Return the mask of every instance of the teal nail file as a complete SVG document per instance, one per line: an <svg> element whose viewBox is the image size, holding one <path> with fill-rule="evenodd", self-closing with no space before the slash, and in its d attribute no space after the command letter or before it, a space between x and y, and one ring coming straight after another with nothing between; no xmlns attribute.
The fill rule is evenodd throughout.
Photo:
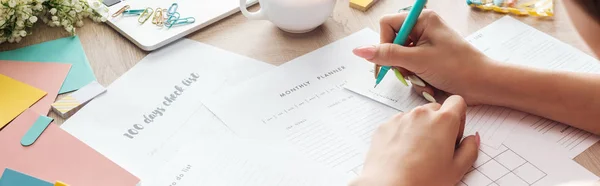
<svg viewBox="0 0 600 186"><path fill-rule="evenodd" d="M49 117L43 116L39 116L38 118L32 126L25 134L22 138L21 141L21 145L24 146L29 146L33 144L39 137L53 120L54 119Z"/></svg>

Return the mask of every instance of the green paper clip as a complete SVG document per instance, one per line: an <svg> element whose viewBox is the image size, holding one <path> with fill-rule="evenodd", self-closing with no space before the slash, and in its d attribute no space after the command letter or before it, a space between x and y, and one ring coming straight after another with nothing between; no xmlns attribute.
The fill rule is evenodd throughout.
<svg viewBox="0 0 600 186"><path fill-rule="evenodd" d="M167 15L169 15L169 16L175 13L177 13L178 5L177 3L173 3L169 8L167 11Z"/></svg>

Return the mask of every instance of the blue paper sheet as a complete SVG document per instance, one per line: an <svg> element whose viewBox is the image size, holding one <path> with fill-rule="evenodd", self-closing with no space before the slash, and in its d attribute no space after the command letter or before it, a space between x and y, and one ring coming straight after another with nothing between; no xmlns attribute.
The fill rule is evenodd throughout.
<svg viewBox="0 0 600 186"><path fill-rule="evenodd" d="M96 78L90 66L78 36L68 37L33 45L10 51L0 52L0 60L28 61L31 62L50 62L67 63L72 64L72 66L58 94L60 94L76 90L96 80Z"/></svg>
<svg viewBox="0 0 600 186"><path fill-rule="evenodd" d="M19 172L8 168L6 168L3 173L1 178L0 179L0 186L53 186L54 184L39 179Z"/></svg>

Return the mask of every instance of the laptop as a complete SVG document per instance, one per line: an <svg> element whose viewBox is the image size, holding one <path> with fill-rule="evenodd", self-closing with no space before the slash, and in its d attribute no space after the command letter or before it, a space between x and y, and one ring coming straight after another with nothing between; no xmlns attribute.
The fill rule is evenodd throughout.
<svg viewBox="0 0 600 186"><path fill-rule="evenodd" d="M108 8L110 13L107 22L109 25L131 41L141 49L147 51L151 51L157 49L215 22L239 11L240 0L128 0L124 1L118 0L104 0L103 2ZM143 25L138 22L139 16L126 16L122 15L115 17L110 16L128 4L131 9L140 9L151 8L154 12L158 8L169 9L173 3L178 3L177 11L180 15L180 18L194 17L195 21L194 23L183 25L178 25L168 28L165 26L159 27L152 23L153 13L150 17ZM255 4L258 0L248 0L248 6Z"/></svg>

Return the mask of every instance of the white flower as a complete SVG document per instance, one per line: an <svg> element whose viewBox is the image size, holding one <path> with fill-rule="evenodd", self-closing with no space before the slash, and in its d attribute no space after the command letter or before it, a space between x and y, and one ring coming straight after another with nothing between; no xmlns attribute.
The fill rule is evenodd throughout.
<svg viewBox="0 0 600 186"><path fill-rule="evenodd" d="M55 15L56 14L57 10L56 8L52 8L51 10L50 8L50 12L52 15ZM54 19L54 17L56 16L53 16L53 21Z"/></svg>
<svg viewBox="0 0 600 186"><path fill-rule="evenodd" d="M74 6L76 12L81 12L83 9L84 8L80 5L78 4Z"/></svg>
<svg viewBox="0 0 600 186"><path fill-rule="evenodd" d="M27 34L27 32L23 30L22 29L19 33L21 37L25 37Z"/></svg>
<svg viewBox="0 0 600 186"><path fill-rule="evenodd" d="M30 22L32 23L36 23L38 19L36 16L31 16L29 19Z"/></svg>
<svg viewBox="0 0 600 186"><path fill-rule="evenodd" d="M60 22L56 21L51 22L55 25L53 26L59 26L60 24Z"/></svg>
<svg viewBox="0 0 600 186"><path fill-rule="evenodd" d="M68 25L64 27L67 32L73 32L74 30L73 26L69 25Z"/></svg>
<svg viewBox="0 0 600 186"><path fill-rule="evenodd" d="M43 7L41 3L38 3L35 7L36 10L42 10Z"/></svg>
<svg viewBox="0 0 600 186"><path fill-rule="evenodd" d="M16 22L16 26L19 27L24 27L24 21L23 20L19 20Z"/></svg>
<svg viewBox="0 0 600 186"><path fill-rule="evenodd" d="M65 26L69 24L68 20L64 19L61 24L61 25Z"/></svg>
<svg viewBox="0 0 600 186"><path fill-rule="evenodd" d="M76 22L76 26L79 27L83 26L84 25L83 21L79 20Z"/></svg>
<svg viewBox="0 0 600 186"><path fill-rule="evenodd" d="M21 41L22 37L17 36L15 39L15 42L18 43Z"/></svg>
<svg viewBox="0 0 600 186"><path fill-rule="evenodd" d="M17 3L16 0L9 0L8 3L8 4L10 8L14 8L15 7Z"/></svg>
<svg viewBox="0 0 600 186"><path fill-rule="evenodd" d="M69 14L71 17L75 17L76 16L76 12L72 10L72 11L69 12Z"/></svg>
<svg viewBox="0 0 600 186"><path fill-rule="evenodd" d="M100 20L102 22L106 22L107 21L106 17L101 17Z"/></svg>
<svg viewBox="0 0 600 186"><path fill-rule="evenodd" d="M56 16L52 16L52 18L50 18L54 21L57 21L58 19L58 17Z"/></svg>

